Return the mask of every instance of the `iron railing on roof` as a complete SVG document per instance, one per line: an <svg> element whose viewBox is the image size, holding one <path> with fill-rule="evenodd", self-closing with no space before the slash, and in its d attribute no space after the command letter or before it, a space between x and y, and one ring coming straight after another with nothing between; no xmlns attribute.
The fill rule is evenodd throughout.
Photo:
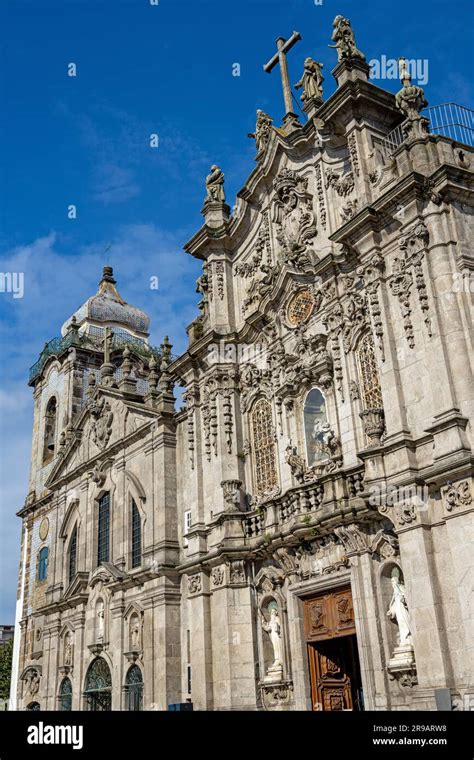
<svg viewBox="0 0 474 760"><path fill-rule="evenodd" d="M97 351L103 351L103 340L98 335L86 334L78 334L74 331L70 331L63 337L59 336L54 338L45 344L38 360L30 369L29 374L29 383L31 383L40 375L43 368L48 359L53 355L58 357L71 347L86 348ZM161 358L160 350L147 344L142 340L122 331L116 333L112 332L112 339L111 350L123 348L127 345L136 353L146 358L151 358L152 354L159 363Z"/></svg>
<svg viewBox="0 0 474 760"><path fill-rule="evenodd" d="M474 110L455 103L445 103L435 106L426 108L420 114L429 120L429 132L447 137L474 148ZM404 142L406 138L401 125L399 125L386 136L383 141L383 148L386 156L390 156Z"/></svg>

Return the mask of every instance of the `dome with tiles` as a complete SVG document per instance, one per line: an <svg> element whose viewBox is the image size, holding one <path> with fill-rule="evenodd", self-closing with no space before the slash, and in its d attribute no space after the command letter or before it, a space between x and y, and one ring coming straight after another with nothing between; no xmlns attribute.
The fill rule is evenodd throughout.
<svg viewBox="0 0 474 760"><path fill-rule="evenodd" d="M99 284L98 292L87 300L63 325L61 332L64 337L74 317L81 332L94 332L94 327L102 327L109 324L115 332L124 330L141 339L147 339L150 321L147 314L141 310L125 302L118 292L113 274L113 268L106 265L103 269L103 276Z"/></svg>

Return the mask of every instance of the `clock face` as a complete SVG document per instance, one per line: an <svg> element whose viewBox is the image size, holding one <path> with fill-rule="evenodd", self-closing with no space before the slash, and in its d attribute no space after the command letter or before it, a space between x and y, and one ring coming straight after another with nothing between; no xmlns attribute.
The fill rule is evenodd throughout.
<svg viewBox="0 0 474 760"><path fill-rule="evenodd" d="M45 517L41 522L39 530L39 536L41 540L45 540L48 534L49 530L49 521L47 517Z"/></svg>

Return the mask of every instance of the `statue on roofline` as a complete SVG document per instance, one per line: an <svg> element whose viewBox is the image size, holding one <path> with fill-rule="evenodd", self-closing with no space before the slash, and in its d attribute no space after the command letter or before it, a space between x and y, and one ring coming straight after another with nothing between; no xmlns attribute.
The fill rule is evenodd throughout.
<svg viewBox="0 0 474 760"><path fill-rule="evenodd" d="M336 48L338 55L338 61L356 58L365 61L365 56L357 47L355 41L354 33L352 29L350 20L339 15L334 19L333 26L332 41L336 43L328 47Z"/></svg>
<svg viewBox="0 0 474 760"><path fill-rule="evenodd" d="M256 144L257 154L267 146L270 138L272 126L272 118L262 110L258 109L257 112L257 119L255 133L249 133L247 137L255 138Z"/></svg>
<svg viewBox="0 0 474 760"><path fill-rule="evenodd" d="M206 187L207 193L206 202L218 202L223 203L225 202L224 181L224 174L220 168L216 165L212 165L210 173L206 178Z"/></svg>
<svg viewBox="0 0 474 760"><path fill-rule="evenodd" d="M302 103L304 103L314 98L322 98L323 93L322 88L322 84L324 80L322 73L323 64L315 61L309 57L307 57L304 62L304 72L299 82L295 84L295 89L303 88L303 92L301 96Z"/></svg>

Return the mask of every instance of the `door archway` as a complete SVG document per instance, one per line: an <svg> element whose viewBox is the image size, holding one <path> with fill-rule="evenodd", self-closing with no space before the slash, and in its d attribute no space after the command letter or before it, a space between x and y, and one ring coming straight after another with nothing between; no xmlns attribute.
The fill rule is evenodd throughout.
<svg viewBox="0 0 474 760"><path fill-rule="evenodd" d="M110 669L106 661L101 657L97 657L89 667L86 675L84 693L85 705L85 709L91 711L111 711L111 702L112 682Z"/></svg>

